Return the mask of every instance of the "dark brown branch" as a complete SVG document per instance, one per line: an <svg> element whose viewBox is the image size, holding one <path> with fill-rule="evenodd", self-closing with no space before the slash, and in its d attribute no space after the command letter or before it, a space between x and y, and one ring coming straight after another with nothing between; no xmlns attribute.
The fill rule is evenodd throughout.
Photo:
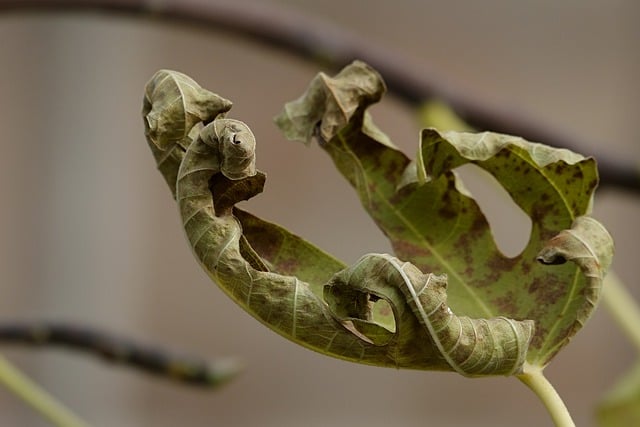
<svg viewBox="0 0 640 427"><path fill-rule="evenodd" d="M522 136L529 140L571 149L580 152L585 145L578 140L513 113L510 109L488 105L485 101L460 92L423 68L418 70L404 58L389 50L332 26L269 4L233 1L141 0L0 0L0 12L12 10L92 10L150 17L158 20L184 23L201 26L211 30L225 31L314 60L332 68L340 68L355 59L361 59L370 64L382 74L391 92L406 102L416 105L428 99L436 98L449 104L460 117L476 129L488 130ZM598 159L602 185L624 189L640 194L640 174L639 159L616 158L601 151L588 153ZM598 145L606 148L607 143Z"/></svg>
<svg viewBox="0 0 640 427"><path fill-rule="evenodd" d="M61 347L91 354L113 364L124 365L158 376L191 385L214 388L226 382L237 373L237 369L232 365L211 363L170 355L162 350L141 345L130 340L115 336L99 331L63 323L39 322L13 323L0 323L0 344L18 344L36 347Z"/></svg>

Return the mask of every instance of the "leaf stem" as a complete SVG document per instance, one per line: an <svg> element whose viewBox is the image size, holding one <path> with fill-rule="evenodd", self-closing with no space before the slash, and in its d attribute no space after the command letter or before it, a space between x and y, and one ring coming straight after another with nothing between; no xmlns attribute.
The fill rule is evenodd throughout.
<svg viewBox="0 0 640 427"><path fill-rule="evenodd" d="M28 404L54 425L60 427L85 427L89 425L83 421L22 373L5 358L0 355L0 383L4 384L11 392Z"/></svg>
<svg viewBox="0 0 640 427"><path fill-rule="evenodd" d="M632 296L618 276L611 270L605 278L603 287L602 300L611 315L618 325L625 333L640 354L640 328L637 326L640 325L640 308Z"/></svg>
<svg viewBox="0 0 640 427"><path fill-rule="evenodd" d="M544 376L542 368L527 364L526 363L523 374L517 376L519 380L529 387L540 399L547 409L553 420L556 427L576 427L569 412L561 398L552 385Z"/></svg>

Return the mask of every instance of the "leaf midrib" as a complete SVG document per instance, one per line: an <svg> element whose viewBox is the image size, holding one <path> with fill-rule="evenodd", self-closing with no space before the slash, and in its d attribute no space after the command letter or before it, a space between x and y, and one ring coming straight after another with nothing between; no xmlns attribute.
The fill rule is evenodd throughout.
<svg viewBox="0 0 640 427"><path fill-rule="evenodd" d="M494 315L487 305L478 297L474 291L463 279L458 272L451 267L448 261L446 261L429 241L425 239L423 235L417 230L407 218L392 205L386 197L379 192L378 186L374 186L374 192L379 200L384 204L417 239L426 248L433 254L436 259L444 268L453 277L458 281L478 305L480 309L486 313L490 317ZM349 149L346 141L342 135L338 133L337 137L341 144L342 151L347 153L354 158L356 164L359 168L361 174L365 180L365 190L370 198L371 190L367 184L368 180L366 170L362 165L359 158Z"/></svg>
<svg viewBox="0 0 640 427"><path fill-rule="evenodd" d="M369 176L361 161L349 147L343 135L339 134L337 136L340 143L340 150L352 158L356 167L355 183L357 188L359 180L366 197L366 204L370 205L373 191L375 196L417 240L425 249L429 250L440 264L461 286L467 294L471 297L478 307L490 317L495 316L493 312L477 294L474 290L427 239L415 227L380 191L376 185L372 191L368 184ZM558 347L562 346L567 342L564 338L548 349L544 354L539 351L548 346L566 315L577 291L580 271L576 266L568 293L560 311L559 320L552 323L550 329L545 335L546 337L538 348L535 359L529 363L539 363L542 367L548 355L554 352ZM552 190L557 194L571 221L575 221L575 216L565 195L560 189L555 181L546 173L544 168L536 163L531 153L519 145L506 146L502 149L508 149L531 167L535 171L542 175ZM576 321L572 320L572 324Z"/></svg>

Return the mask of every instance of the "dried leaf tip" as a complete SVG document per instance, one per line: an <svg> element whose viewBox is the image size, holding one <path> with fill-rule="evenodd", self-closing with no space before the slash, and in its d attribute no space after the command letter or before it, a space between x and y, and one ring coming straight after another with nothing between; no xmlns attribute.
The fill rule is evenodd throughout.
<svg viewBox="0 0 640 427"><path fill-rule="evenodd" d="M313 79L305 93L299 98L286 104L283 111L275 118L276 124L283 132L287 139L308 143L316 136L322 141L329 141L357 115L363 115L368 106L379 101L386 90L386 86L380 74L367 64L361 61L354 61L333 77L321 72Z"/></svg>
<svg viewBox="0 0 640 427"><path fill-rule="evenodd" d="M603 225L591 217L581 216L576 219L570 230L564 230L548 241L546 245L538 255L537 260L543 264L552 265L562 264L568 261L573 261L584 271L592 275L596 274L602 278L610 266L614 252L613 239Z"/></svg>

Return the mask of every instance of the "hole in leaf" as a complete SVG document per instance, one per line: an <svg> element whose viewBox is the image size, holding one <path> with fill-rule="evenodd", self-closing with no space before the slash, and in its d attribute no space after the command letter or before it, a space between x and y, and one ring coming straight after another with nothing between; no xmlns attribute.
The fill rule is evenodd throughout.
<svg viewBox="0 0 640 427"><path fill-rule="evenodd" d="M531 219L513 200L507 192L491 174L477 166L472 164L467 164L456 169L462 178L465 186L471 193L483 212L490 226L492 234L499 250L508 257L515 257L523 251L529 241L532 227Z"/></svg>
<svg viewBox="0 0 640 427"><path fill-rule="evenodd" d="M386 329L394 334L396 331L396 327L394 315L392 308L388 301L383 298L379 298L374 301L374 299L371 299L372 304L373 304L371 312L373 321Z"/></svg>

